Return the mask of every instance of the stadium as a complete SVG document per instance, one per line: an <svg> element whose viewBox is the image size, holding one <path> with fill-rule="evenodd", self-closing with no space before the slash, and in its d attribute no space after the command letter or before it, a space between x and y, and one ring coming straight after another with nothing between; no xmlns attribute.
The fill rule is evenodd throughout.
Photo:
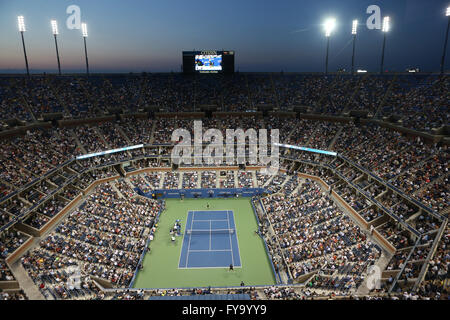
<svg viewBox="0 0 450 320"><path fill-rule="evenodd" d="M448 300L449 272L449 123L450 79L447 72L328 72L328 48L326 72L235 72L239 51L232 50L182 51L182 72L90 73L86 50L86 73L72 74L45 73L0 75L1 172L0 181L0 300L135 300L200 299L244 300ZM264 147L260 136L278 131L267 139ZM83 40L86 49L87 30L83 26ZM254 156L266 147L266 156ZM243 162L234 157L241 149ZM260 139L254 144L251 131ZM229 129L237 134L228 139Z"/></svg>

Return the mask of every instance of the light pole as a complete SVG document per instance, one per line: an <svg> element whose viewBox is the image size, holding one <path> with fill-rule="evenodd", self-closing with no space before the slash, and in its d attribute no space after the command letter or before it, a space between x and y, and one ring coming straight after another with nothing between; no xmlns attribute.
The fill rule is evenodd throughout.
<svg viewBox="0 0 450 320"><path fill-rule="evenodd" d="M28 62L25 45L24 38L24 33L26 30L23 16L18 16L18 25L19 31L21 34L21 36L23 47L25 61L27 73L28 78L30 76Z"/></svg>
<svg viewBox="0 0 450 320"><path fill-rule="evenodd" d="M334 29L336 24L336 22L334 18L331 18L326 20L324 25L325 29L325 35L327 39L326 57L325 66L325 74L328 74L328 65L329 47L330 37L331 33Z"/></svg>
<svg viewBox="0 0 450 320"><path fill-rule="evenodd" d="M383 40L382 53L380 69L380 74L384 73L383 72L384 64L384 54L385 50L386 36L387 32L389 32L389 27L390 29L389 23L390 19L389 16L387 16L383 18L383 20L382 31L384 35Z"/></svg>
<svg viewBox="0 0 450 320"><path fill-rule="evenodd" d="M352 25L353 44L352 58L352 62L351 71L352 75L354 74L354 70L355 54L355 46L357 31L358 20L353 20Z"/></svg>
<svg viewBox="0 0 450 320"><path fill-rule="evenodd" d="M51 20L52 32L54 36L56 51L57 60L58 68L59 75L61 75L61 70L59 54L58 46L57 41L57 35L59 34L58 29L57 21L55 20Z"/></svg>
<svg viewBox="0 0 450 320"><path fill-rule="evenodd" d="M87 52L86 39L88 36L87 27L86 23L82 23L81 25L82 29L82 34L84 41L85 54L86 66L87 77L89 77L89 70L88 57Z"/></svg>
<svg viewBox="0 0 450 320"><path fill-rule="evenodd" d="M449 6L446 10L446 14L448 21L447 27L444 44L442 59L441 58L440 73L443 74L444 72L445 62L446 50L448 38L448 36L450 25L450 8Z"/></svg>

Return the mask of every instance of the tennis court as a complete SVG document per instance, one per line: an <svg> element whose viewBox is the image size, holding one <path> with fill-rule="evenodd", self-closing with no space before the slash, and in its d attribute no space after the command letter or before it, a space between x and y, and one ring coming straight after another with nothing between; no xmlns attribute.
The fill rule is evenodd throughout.
<svg viewBox="0 0 450 320"><path fill-rule="evenodd" d="M274 275L261 237L255 233L258 226L249 198L241 197L242 198L222 199L167 199L165 209L160 216L154 238L150 245L151 250L147 252L143 261L143 268L139 270L133 288L166 288L222 286L239 286L242 281L247 285L271 285L277 283ZM233 250L233 257L238 251L241 266L230 272L228 268L230 263L221 262L224 267L211 267L213 263L208 263L206 267L191 267L191 257L188 262L190 267L186 267L186 263L180 268L180 261L186 229L195 230L199 228L206 229L235 229L236 240L238 244L225 246L225 240L218 240L215 233L211 238L211 248L218 250ZM229 228L222 222L217 223L210 220L223 220L227 219L225 214L214 213L214 217L201 216L207 221L191 227L192 220L187 221L189 211L195 211L195 221L202 221L197 212L206 210L220 212L230 212L228 218ZM182 226L182 233L173 240L170 231L173 227L175 220L179 220ZM209 249L209 235L201 237L208 247L192 246L195 235L191 242L191 250L198 250ZM200 225L211 223L211 227ZM183 254L188 252L186 247ZM230 238L228 234L228 244Z"/></svg>
<svg viewBox="0 0 450 320"><path fill-rule="evenodd" d="M188 213L179 262L179 268L220 268L227 267L231 264L235 267L241 267L241 262L233 211L229 210L223 211L199 210L201 211L188 211Z"/></svg>

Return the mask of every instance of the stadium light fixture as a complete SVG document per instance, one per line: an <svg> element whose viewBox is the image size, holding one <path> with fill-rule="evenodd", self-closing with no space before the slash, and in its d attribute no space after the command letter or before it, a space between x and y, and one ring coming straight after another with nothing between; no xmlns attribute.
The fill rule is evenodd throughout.
<svg viewBox="0 0 450 320"><path fill-rule="evenodd" d="M53 35L57 35L59 34L58 29L57 21L55 20L51 20L51 23Z"/></svg>
<svg viewBox="0 0 450 320"><path fill-rule="evenodd" d="M25 26L24 17L22 16L18 16L18 22L19 32L25 32L26 30Z"/></svg>
<svg viewBox="0 0 450 320"><path fill-rule="evenodd" d="M87 24L86 23L82 23L81 25L82 31L82 36L84 41L85 57L86 65L86 69L87 77L89 77L89 68L88 57L87 50L86 39L88 36L87 28Z"/></svg>
<svg viewBox="0 0 450 320"><path fill-rule="evenodd" d="M330 18L326 20L324 24L325 31L325 35L326 37L330 37L331 34L334 29L335 29L336 25L336 20L334 18Z"/></svg>
<svg viewBox="0 0 450 320"><path fill-rule="evenodd" d="M448 39L448 37L450 26L450 7L447 7L446 12L446 16L448 21L447 24L447 28L445 36L443 52L441 60L440 71L441 75L442 74L444 73L445 61L446 51Z"/></svg>
<svg viewBox="0 0 450 320"><path fill-rule="evenodd" d="M356 35L357 33L358 20L353 20L352 25L352 35Z"/></svg>
<svg viewBox="0 0 450 320"><path fill-rule="evenodd" d="M28 77L30 76L28 62L25 44L24 39L24 33L26 30L25 26L24 17L22 16L18 16L18 24L19 32L21 33L21 37L23 46L24 55L26 68Z"/></svg>
<svg viewBox="0 0 450 320"><path fill-rule="evenodd" d="M389 32L390 28L390 20L389 16L387 16L383 18L383 20L382 31L384 36L383 37L382 55L381 59L380 70L380 74L384 73L383 72L384 64L384 56L386 40L386 34Z"/></svg>
<svg viewBox="0 0 450 320"><path fill-rule="evenodd" d="M82 29L82 36L84 37L88 37L87 26L87 24L86 23L82 23L81 25Z"/></svg>
<svg viewBox="0 0 450 320"><path fill-rule="evenodd" d="M352 25L353 44L352 58L352 62L351 73L354 74L354 70L355 54L355 48L356 38L357 32L358 20L353 20Z"/></svg>
<svg viewBox="0 0 450 320"><path fill-rule="evenodd" d="M57 41L57 35L59 34L58 29L58 25L56 20L51 20L52 34L53 32L55 42L56 54L57 58L58 70L59 75L61 75L61 70L59 54L58 46Z"/></svg>
<svg viewBox="0 0 450 320"><path fill-rule="evenodd" d="M327 39L326 57L325 66L325 74L328 74L328 63L329 49L330 37L333 30L335 29L336 25L336 20L333 18L329 18L324 22L325 35Z"/></svg>
<svg viewBox="0 0 450 320"><path fill-rule="evenodd" d="M383 22L382 29L383 32L389 32L390 26L389 21L390 23L390 18L391 17L387 16L383 18Z"/></svg>

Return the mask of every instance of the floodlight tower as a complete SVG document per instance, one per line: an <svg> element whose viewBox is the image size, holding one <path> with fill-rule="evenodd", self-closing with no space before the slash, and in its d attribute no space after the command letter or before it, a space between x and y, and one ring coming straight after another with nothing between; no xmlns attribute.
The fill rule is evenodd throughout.
<svg viewBox="0 0 450 320"><path fill-rule="evenodd" d="M330 18L326 20L324 24L325 31L325 35L327 39L326 59L325 66L325 74L328 74L328 65L329 47L330 37L331 33L334 29L336 25L336 21L334 18Z"/></svg>
<svg viewBox="0 0 450 320"><path fill-rule="evenodd" d="M24 55L26 67L28 77L30 76L28 62L25 45L24 38L24 33L26 30L23 16L18 16L18 24L19 32L21 33L21 37L23 46Z"/></svg>
<svg viewBox="0 0 450 320"><path fill-rule="evenodd" d="M352 75L354 74L354 70L355 54L355 45L357 32L358 20L353 20L352 25L353 44L352 58L352 62L351 71Z"/></svg>
<svg viewBox="0 0 450 320"><path fill-rule="evenodd" d="M89 77L89 68L88 59L87 50L86 39L88 36L87 27L86 23L82 23L81 25L82 29L82 34L84 41L85 55L86 65L87 77Z"/></svg>
<svg viewBox="0 0 450 320"><path fill-rule="evenodd" d="M383 42L382 53L380 69L380 74L384 73L383 72L384 64L384 57L386 38L386 34L389 32L390 26L389 24L390 20L389 16L387 16L383 18L383 20L382 31L384 35Z"/></svg>
<svg viewBox="0 0 450 320"><path fill-rule="evenodd" d="M447 7L446 12L446 16L448 20L447 28L445 38L443 51L442 60L441 58L440 73L442 74L444 73L445 61L446 50L448 38L449 31L450 25L450 7Z"/></svg>
<svg viewBox="0 0 450 320"><path fill-rule="evenodd" d="M58 29L57 21L55 20L51 20L52 34L53 32L55 42L56 52L58 68L59 75L61 75L61 70L59 54L58 46L57 41L57 35L59 34Z"/></svg>

